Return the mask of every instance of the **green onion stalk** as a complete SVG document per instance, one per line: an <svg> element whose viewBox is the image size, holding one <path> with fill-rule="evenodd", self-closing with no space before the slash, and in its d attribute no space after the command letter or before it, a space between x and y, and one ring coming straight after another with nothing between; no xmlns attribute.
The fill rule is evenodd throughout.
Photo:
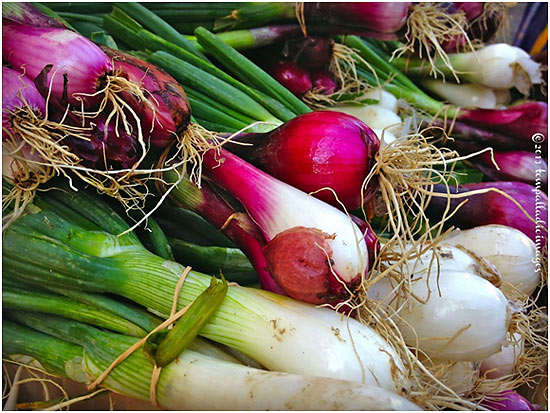
<svg viewBox="0 0 550 413"><path fill-rule="evenodd" d="M155 403L161 408L169 410L386 410L420 410L417 406L399 395L374 385L370 386L343 380L267 371L246 366L235 361L212 354L207 355L194 349L186 349L178 355L177 359L163 368L155 385L156 391ZM33 313L18 312L9 314L11 319L3 321L3 350L8 354L24 354L36 358L48 372L87 384L98 378L122 352L137 342L136 338L101 330L75 321ZM153 365L139 349L114 368L103 381L102 386L112 391L143 400L149 400Z"/></svg>
<svg viewBox="0 0 550 413"><path fill-rule="evenodd" d="M162 258L146 250L133 232L128 232L128 225L99 199L81 191L64 190L56 201L64 205L62 214L50 200L53 189L42 195L5 233L3 249L3 277L15 281L20 280L47 288L62 288L92 293L107 293L124 297L164 317L170 315L176 285L185 269L181 264ZM236 349L274 371L342 379L379 386L393 392L399 392L409 387L401 360L390 346L369 327L326 308L319 308L265 291L232 285L217 311L200 332L201 336ZM208 287L211 277L191 270L187 277L177 301L178 310L190 303Z"/></svg>

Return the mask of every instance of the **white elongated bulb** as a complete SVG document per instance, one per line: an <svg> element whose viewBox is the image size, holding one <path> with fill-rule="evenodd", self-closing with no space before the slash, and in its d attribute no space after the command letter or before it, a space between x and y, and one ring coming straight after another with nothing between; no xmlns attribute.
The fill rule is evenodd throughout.
<svg viewBox="0 0 550 413"><path fill-rule="evenodd" d="M455 230L444 239L445 243L451 245L461 245L487 260L499 270L503 280L528 295L532 293L540 281L540 273L535 266L537 253L535 243L518 229L500 225L485 225L466 230Z"/></svg>

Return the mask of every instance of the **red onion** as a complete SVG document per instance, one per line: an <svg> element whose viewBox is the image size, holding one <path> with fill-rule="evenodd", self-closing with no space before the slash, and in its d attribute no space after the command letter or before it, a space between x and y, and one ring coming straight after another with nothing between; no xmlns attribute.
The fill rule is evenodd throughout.
<svg viewBox="0 0 550 413"><path fill-rule="evenodd" d="M338 85L331 74L327 71L322 70L318 70L310 73L311 78L312 82L312 87L315 92L328 95L333 93L338 89Z"/></svg>
<svg viewBox="0 0 550 413"><path fill-rule="evenodd" d="M281 60L276 62L272 66L268 68L268 73L272 75L275 79L295 95L300 97L311 90L312 85L310 77L308 72L297 65L294 62Z"/></svg>
<svg viewBox="0 0 550 413"><path fill-rule="evenodd" d="M367 30L372 32L385 33L394 33L403 28L407 20L410 3L404 2L349 2L345 3L331 2L306 2L304 5L304 12L306 28L308 24L317 24L341 26L352 29Z"/></svg>
<svg viewBox="0 0 550 413"><path fill-rule="evenodd" d="M378 138L368 126L355 117L338 112L320 111L300 115L267 134L244 135L237 140L254 143L253 147L238 145L227 146L231 150L278 179L308 193L330 187L334 192L327 190L316 192L313 196L335 206L340 206L339 200L350 211L360 206L363 199L367 201L373 196L378 186L376 180L372 180L361 197L363 183L375 162L374 158L379 149L380 143Z"/></svg>
<svg viewBox="0 0 550 413"><path fill-rule="evenodd" d="M48 80L48 85L52 82L51 90L53 98L62 101L66 100L73 105L79 105L81 98L87 108L96 104L101 100L101 96L84 96L94 94L105 86L106 76L113 69L110 59L91 41L77 33L62 28L36 27L13 23L3 24L2 32L3 46L3 58L13 67L18 69L24 66L26 75L32 79L36 78L46 66L53 65Z"/></svg>
<svg viewBox="0 0 550 413"><path fill-rule="evenodd" d="M295 62L301 67L308 70L322 69L327 66L330 62L332 54L333 41L327 37L301 37L287 41L283 49L282 53L286 58Z"/></svg>
<svg viewBox="0 0 550 413"><path fill-rule="evenodd" d="M493 180L498 181L519 181L527 183L534 184L537 176L540 178L540 182L546 187L548 181L547 179L548 169L546 161L541 157L536 155L535 152L519 151L510 151L508 152L494 152L493 156L496 163L500 169L496 169L493 163L489 152L485 152L478 158L474 158L473 161L480 169L483 173Z"/></svg>
<svg viewBox="0 0 550 413"><path fill-rule="evenodd" d="M526 140L532 142L534 134L541 134L545 137L548 137L548 104L545 102L528 102L502 110L492 109L475 109L469 110L465 109L460 111L459 120L465 122L505 134L519 140Z"/></svg>
<svg viewBox="0 0 550 413"><path fill-rule="evenodd" d="M517 392L512 390L508 390L491 396L483 401L480 405L490 410L499 411L532 411L536 410L534 406L526 399Z"/></svg>
<svg viewBox="0 0 550 413"><path fill-rule="evenodd" d="M267 242L264 251L268 267L277 284L291 297L318 304L348 298L348 293L344 286L352 290L360 281L363 274L368 268L368 247L358 226L346 215L334 208L264 173L231 153L221 149L218 156L214 150L206 152L203 159L203 170L206 175L240 201L262 232Z"/></svg>
<svg viewBox="0 0 550 413"><path fill-rule="evenodd" d="M84 139L68 136L65 140L66 142L76 154L84 160L84 164L95 169L129 169L138 161L138 144L136 135L116 128L114 121L110 121L107 125L107 118L105 114L101 114L93 119L87 121L86 128L90 130L82 133Z"/></svg>
<svg viewBox="0 0 550 413"><path fill-rule="evenodd" d="M141 125L144 135L150 138L153 145L161 148L165 147L177 137L184 133L190 121L191 110L187 96L179 84L173 77L151 64L128 54L102 46L101 48L109 58L113 59L114 69L123 73L128 79L147 91L148 104L140 101L133 95L129 93L124 93L124 100L129 103L141 120Z"/></svg>
<svg viewBox="0 0 550 413"><path fill-rule="evenodd" d="M451 212L462 202L467 199L468 201L449 219L448 223L462 229L472 228L481 225L496 224L503 225L518 229L528 236L541 248L547 235L545 229L547 224L548 198L541 188L520 182L485 182L448 187L451 194L463 194L475 190L482 190L490 188L495 188L513 197L540 226L526 217L516 204L503 195L494 191L490 191L480 194L450 199ZM447 206L447 197L433 196L426 211L434 218L440 218ZM443 184L434 185L434 191L444 194L446 190Z"/></svg>

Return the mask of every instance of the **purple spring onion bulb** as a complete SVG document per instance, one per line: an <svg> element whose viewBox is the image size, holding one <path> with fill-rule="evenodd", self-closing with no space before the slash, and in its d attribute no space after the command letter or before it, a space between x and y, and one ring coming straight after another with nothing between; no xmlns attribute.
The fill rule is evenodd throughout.
<svg viewBox="0 0 550 413"><path fill-rule="evenodd" d="M3 44L3 59L13 67L18 69L24 67L26 76L32 79L36 78L46 67L51 67L47 79L46 86L49 90L51 83L51 96L60 102L78 106L83 103L86 109L98 103L102 98L96 93L106 87L107 77L113 70L111 61L99 47L83 36L75 32L63 28L41 27L35 27L10 22L3 24L2 36Z"/></svg>
<svg viewBox="0 0 550 413"><path fill-rule="evenodd" d="M136 135L117 128L115 122L107 122L107 115L102 113L88 122L80 137L70 136L65 139L67 143L76 154L83 160L83 164L91 168L104 170L115 169L130 169L138 161L139 155L139 149Z"/></svg>
<svg viewBox="0 0 550 413"><path fill-rule="evenodd" d="M474 40L476 39L484 43L488 42L497 32L505 20L506 7L503 3L495 2L454 2L455 7L464 12L468 23L467 32L469 39Z"/></svg>
<svg viewBox="0 0 550 413"><path fill-rule="evenodd" d="M322 70L311 71L310 75L312 82L312 91L318 93L328 95L335 93L338 88L338 85L331 73L327 71Z"/></svg>
<svg viewBox="0 0 550 413"><path fill-rule="evenodd" d="M548 103L538 101L536 102L528 102L502 110L496 109L483 109L461 110L458 119L463 122L501 133L512 137L519 141L525 140L531 142L531 148L533 136L537 134L548 136Z"/></svg>
<svg viewBox="0 0 550 413"><path fill-rule="evenodd" d="M546 162L542 157L538 156L533 152L525 151L509 151L507 152L494 152L493 155L495 161L499 168L498 171L493 163L489 152L485 152L478 157L471 159L481 171L491 179L495 181L518 181L534 185L537 175L540 179L540 183L546 187L548 180L548 167Z"/></svg>
<svg viewBox="0 0 550 413"><path fill-rule="evenodd" d="M498 411L532 411L537 410L531 403L517 392L512 390L508 390L491 396L485 399L481 404L481 406L489 410Z"/></svg>
<svg viewBox="0 0 550 413"><path fill-rule="evenodd" d="M151 144L160 148L164 148L178 137L183 135L189 124L191 116L190 104L184 91L177 81L170 75L151 64L128 54L102 46L102 49L109 58L113 59L114 70L124 74L129 80L148 92L146 95L147 101L143 102L136 96L130 93L124 93L124 99L131 105L141 122L141 127L145 136L150 138Z"/></svg>
<svg viewBox="0 0 550 413"><path fill-rule="evenodd" d="M227 148L276 178L307 193L314 192L313 196L339 208L341 203L350 211L355 209L372 198L378 187L376 180L372 180L362 194L363 184L375 163L375 155L379 152L380 141L372 129L355 117L340 112L324 111L317 111L298 116L270 132L260 135L245 135L237 140L254 143L254 146L231 145Z"/></svg>
<svg viewBox="0 0 550 413"><path fill-rule="evenodd" d="M20 157L27 168L33 171L46 171L37 164L43 162L42 157L25 142L26 137L30 139L30 135L35 129L39 129L39 125L46 113L46 106L45 101L38 91L33 83L20 72L3 66L2 71L2 119L3 167L3 175L16 180L21 179L31 171L21 169L23 164L15 159Z"/></svg>
<svg viewBox="0 0 550 413"><path fill-rule="evenodd" d="M350 2L346 3L330 2L325 3L321 2L305 2L304 7L305 24L318 24L340 26L350 29L380 33L393 33L397 32L405 26L409 10L410 3L404 2Z"/></svg>
<svg viewBox="0 0 550 413"><path fill-rule="evenodd" d="M300 97L312 89L312 82L309 73L305 70L299 67L295 62L280 60L275 62L272 66L268 68L268 71L275 79L296 96Z"/></svg>
<svg viewBox="0 0 550 413"><path fill-rule="evenodd" d="M260 229L267 242L264 251L269 271L279 286L291 297L308 302L318 304L343 300L349 297L348 289L352 291L360 282L369 265L367 244L359 227L345 214L325 203L312 197L301 191L272 177L222 148L218 154L214 149L204 153L203 170L206 175L241 202L250 216Z"/></svg>
<svg viewBox="0 0 550 413"><path fill-rule="evenodd" d="M494 224L503 225L518 229L531 238L540 250L543 246L546 238L548 202L548 196L540 189L535 186L520 182L484 182L454 186L449 186L449 193L454 194L460 194L464 195L458 198L451 198L449 204L451 208L449 212L453 212L460 203L467 200L449 219L448 223L462 229L466 229L484 225ZM433 196L428 206L427 211L430 216L437 219L441 218L447 206L447 197ZM465 195L472 191L489 189L494 188L503 192L512 197L529 215L533 220L529 219L515 203L502 194L492 190L474 195ZM442 184L438 184L433 187L435 193L447 194L446 187Z"/></svg>
<svg viewBox="0 0 550 413"><path fill-rule="evenodd" d="M301 67L307 70L317 70L322 69L329 65L331 60L334 41L327 37L316 37L308 36L306 37L300 37L287 41L282 51L284 57L295 62Z"/></svg>

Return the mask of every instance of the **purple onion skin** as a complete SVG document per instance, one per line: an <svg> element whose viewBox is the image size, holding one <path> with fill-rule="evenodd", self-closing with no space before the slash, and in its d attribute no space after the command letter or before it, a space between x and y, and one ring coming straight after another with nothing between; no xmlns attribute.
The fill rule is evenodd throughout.
<svg viewBox="0 0 550 413"><path fill-rule="evenodd" d="M491 160L491 154L487 152L472 160L484 174L494 181L518 181L534 185L537 176L545 189L548 182L547 178L548 170L547 162L542 157L538 156L533 152L525 151L510 151L508 152L494 152L493 156L500 170L497 170Z"/></svg>
<svg viewBox="0 0 550 413"><path fill-rule="evenodd" d="M318 70L310 73L312 84L313 90L319 93L329 95L337 91L338 85L332 76L328 71Z"/></svg>
<svg viewBox="0 0 550 413"><path fill-rule="evenodd" d="M268 72L281 84L296 96L300 97L312 89L312 85L311 79L308 72L297 65L293 62L289 61L277 61L273 66L268 69Z"/></svg>
<svg viewBox="0 0 550 413"><path fill-rule="evenodd" d="M457 120L454 123L450 136L455 141L449 141L445 144L459 149L462 147L468 147L473 152L489 147L499 150L533 150L533 143L531 139L518 139L514 136L510 136L493 130L489 130ZM444 129L448 129L445 122L441 120L431 121L431 125Z"/></svg>
<svg viewBox="0 0 550 413"><path fill-rule="evenodd" d="M502 133L518 140L525 140L531 142L531 148L534 134L542 134L548 138L548 103L538 101L536 102L528 102L502 110L494 109L465 109L460 111L458 119L463 122L467 123L498 132Z"/></svg>
<svg viewBox="0 0 550 413"><path fill-rule="evenodd" d="M324 187L332 188L349 212L361 206L361 189L364 181L374 164L374 157L380 146L380 141L374 132L365 124L355 117L338 112L320 111L299 115L268 134L246 134L236 139L240 141L253 143L255 146L227 145L226 148L274 177L307 193L316 191ZM324 190L312 195L336 207L341 208L332 191ZM362 195L366 203L371 199L378 187L377 181L373 180Z"/></svg>
<svg viewBox="0 0 550 413"><path fill-rule="evenodd" d="M504 391L493 396L491 400L484 400L480 405L490 410L497 411L533 411L537 410L528 400L515 391L510 390L508 391Z"/></svg>
<svg viewBox="0 0 550 413"><path fill-rule="evenodd" d="M54 65L48 76L48 87L53 76L52 97L62 102L66 100L72 105L81 105L76 94L93 94L100 89L105 75L113 69L109 58L91 41L77 33L62 28L36 27L13 23L4 23L2 33L3 46L2 51L4 60L17 70L25 65L25 75L32 79L36 78L47 65ZM89 108L97 103L101 97L82 97L85 103L85 107ZM65 83L67 83L65 96Z"/></svg>
<svg viewBox="0 0 550 413"><path fill-rule="evenodd" d="M304 11L306 27L310 24L321 24L329 26L342 26L349 29L365 30L374 32L391 34L400 30L405 24L407 19L410 3L404 2L306 2L304 5Z"/></svg>
<svg viewBox="0 0 550 413"><path fill-rule="evenodd" d="M467 229L482 225L497 224L503 225L518 229L528 236L537 244L537 237L540 245L544 244L543 240L546 236L546 231L538 228L535 223L528 219L515 203L497 192L491 191L485 193L461 198L450 199L450 213L461 203L468 198L468 201L449 219L448 223L462 229ZM524 208L527 213L541 225L547 228L548 197L540 188L521 182L482 182L484 183L467 184L456 186L449 186L450 194L463 194L470 191L481 189L494 188L498 189L512 197ZM430 216L436 219L440 219L447 205L447 198L433 196L428 206L427 211ZM444 185L438 184L433 186L435 192L446 194L446 189Z"/></svg>
<svg viewBox="0 0 550 413"><path fill-rule="evenodd" d="M16 70L2 66L2 126L13 133L11 126L11 117L10 113L26 107L25 101L40 118L46 113L46 107L44 98L40 94L32 81ZM3 139L7 138L3 134Z"/></svg>
<svg viewBox="0 0 550 413"><path fill-rule="evenodd" d="M83 159L83 164L89 167L102 170L116 168L129 169L138 161L138 143L135 135L127 133L119 128L118 135L115 126L115 121L111 120L107 126L105 123L106 119L106 115L100 114L99 116L89 121L86 126L93 129L85 135L89 140L79 139L72 137L67 138L66 141L73 151Z"/></svg>
<svg viewBox="0 0 550 413"><path fill-rule="evenodd" d="M159 148L164 148L184 133L190 123L191 109L188 99L182 87L173 77L151 64L140 59L120 51L101 46L101 48L109 58L113 59L113 64L116 71L121 71L124 76L147 91L147 97L155 110L153 111L150 106L139 101L135 96L128 93L123 94L123 98L132 108L140 118L142 130L146 138L150 140L151 144Z"/></svg>

